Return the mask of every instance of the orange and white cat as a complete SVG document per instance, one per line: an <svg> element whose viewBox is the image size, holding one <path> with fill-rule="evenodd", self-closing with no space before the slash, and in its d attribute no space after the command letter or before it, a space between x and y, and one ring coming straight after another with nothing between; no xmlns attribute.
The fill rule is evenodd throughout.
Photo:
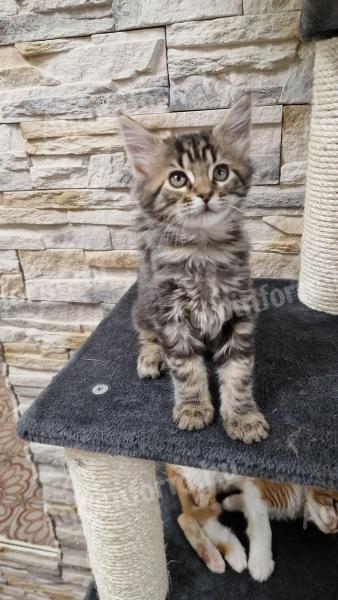
<svg viewBox="0 0 338 600"><path fill-rule="evenodd" d="M270 519L295 519L301 517L306 521L311 521L324 533L338 533L338 491L302 486L290 483L281 483L185 467L168 466L169 479L176 489L180 498L182 513L178 519L179 524L188 540L212 572L223 572L225 567L223 557L232 566L233 547L238 549L239 541L229 529L221 525L217 518L221 511L221 506L216 500L216 494L220 492L237 492L226 497L222 505L227 511L242 511L247 519L247 535L249 539L249 555L247 565L250 573L256 581L266 581L274 570L274 564L271 545L272 537ZM246 560L242 556L241 565L241 571L246 565Z"/></svg>

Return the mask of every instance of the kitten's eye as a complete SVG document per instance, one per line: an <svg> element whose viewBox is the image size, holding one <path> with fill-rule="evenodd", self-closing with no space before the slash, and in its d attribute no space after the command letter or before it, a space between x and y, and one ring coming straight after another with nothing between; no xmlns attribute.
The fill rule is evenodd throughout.
<svg viewBox="0 0 338 600"><path fill-rule="evenodd" d="M173 171L169 176L169 182L173 188L180 188L185 186L186 185L188 180L187 177L183 171Z"/></svg>
<svg viewBox="0 0 338 600"><path fill-rule="evenodd" d="M213 173L213 177L214 181L224 181L228 178L229 174L229 170L226 164L219 164L214 168Z"/></svg>

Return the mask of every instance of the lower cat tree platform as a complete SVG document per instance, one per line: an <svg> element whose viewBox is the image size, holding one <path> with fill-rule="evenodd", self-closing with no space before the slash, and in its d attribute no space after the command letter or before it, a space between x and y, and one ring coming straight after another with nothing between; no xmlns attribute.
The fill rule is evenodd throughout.
<svg viewBox="0 0 338 600"><path fill-rule="evenodd" d="M240 574L235 573L228 565L224 574L216 575L210 572L197 556L184 537L176 521L179 511L179 503L176 497L172 495L169 485L161 486L162 494L161 504L170 582L170 594L168 600L287 600L336 600L338 593L338 540L333 537L321 534L311 523L304 532L302 521L272 523L273 537L273 549L276 567L269 581L264 583L254 582L247 570ZM238 514L228 513L227 518L220 518L223 523L232 527L247 548L244 532L246 524L244 518ZM92 583L85 600L98 600L94 585ZM163 469L159 468L158 476L161 477Z"/></svg>
<svg viewBox="0 0 338 600"><path fill-rule="evenodd" d="M177 501L163 485L162 512L170 577L169 597L161 519L155 484L154 462L167 462L239 473L284 481L338 488L338 317L307 308L298 301L296 282L288 280L256 280L260 309L256 339L255 397L270 423L271 433L267 441L250 446L228 439L218 416L210 427L198 432L179 431L172 422L173 392L168 374L155 381L139 380L136 373L137 341L131 322L131 307L137 290L134 285L72 359L21 418L18 425L18 434L26 440L65 446L88 547L89 557L100 595L100 600L138 600L233 599L248 597L259 599L299 599L338 598L338 540L320 533L311 526L304 532L301 524L274 524L277 571L266 584L255 583L246 572L240 575L228 568L223 576L210 574L185 541L175 521L178 514ZM216 385L211 376L215 404L218 403Z"/></svg>

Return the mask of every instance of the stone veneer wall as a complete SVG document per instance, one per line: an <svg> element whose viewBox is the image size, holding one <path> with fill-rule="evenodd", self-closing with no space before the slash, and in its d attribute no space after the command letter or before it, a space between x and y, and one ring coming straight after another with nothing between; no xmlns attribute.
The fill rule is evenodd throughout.
<svg viewBox="0 0 338 600"><path fill-rule="evenodd" d="M313 47L299 43L297 36L301 0L165 0L0 0L0 336L8 380L16 395L20 412L25 409L135 279L137 237L132 229L134 208L127 194L130 175L116 125L115 110L121 107L145 124L161 132L207 127L217 122L224 110L246 91L252 93L253 105L252 153L256 171L246 214L247 228L253 243L252 263L254 276L297 277L298 270L311 91ZM9 566L2 570L2 598L67 599L82 598L88 578L85 549L70 482L63 468L60 450L32 444L31 448L44 492L45 505L61 547L57 565L54 561L41 577L27 564L25 573Z"/></svg>

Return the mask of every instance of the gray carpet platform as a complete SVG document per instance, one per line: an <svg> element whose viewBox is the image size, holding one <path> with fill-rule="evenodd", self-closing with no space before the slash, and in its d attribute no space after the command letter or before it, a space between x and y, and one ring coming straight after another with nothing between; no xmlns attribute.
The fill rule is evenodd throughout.
<svg viewBox="0 0 338 600"><path fill-rule="evenodd" d="M20 419L17 433L26 440L162 461L158 476L163 479L164 462L171 462L297 482L338 488L338 318L308 309L299 302L295 282L284 280L256 280L260 309L256 338L255 396L271 424L271 434L268 440L249 447L226 437L218 416L211 426L201 432L181 432L172 423L173 391L169 375L155 381L139 380L136 373L137 341L130 318L137 287L131 288L78 352ZM246 571L240 576L228 568L223 576L210 573L187 543L176 522L179 511L178 501L164 482L161 502L171 586L168 600L239 600L248 598L258 600L336 600L338 592L338 538L323 535L311 525L303 532L302 523L274 523L274 553L277 564L276 572L266 584L255 583ZM245 543L243 517L230 513L222 520L234 529ZM217 386L212 371L210 380L215 404L218 404ZM94 586L88 589L86 600L98 600Z"/></svg>
<svg viewBox="0 0 338 600"><path fill-rule="evenodd" d="M131 308L137 289L133 286L67 365L52 381L19 421L17 434L27 440L87 450L241 473L273 479L338 488L338 317L308 309L299 302L295 283L287 280L256 280L261 305L256 338L255 397L271 424L271 434L267 441L250 446L230 440L225 434L218 416L210 427L198 432L181 432L172 422L173 391L170 377L166 375L155 381L139 380L136 373L137 341L131 322ZM214 401L218 405L217 388L211 372Z"/></svg>

